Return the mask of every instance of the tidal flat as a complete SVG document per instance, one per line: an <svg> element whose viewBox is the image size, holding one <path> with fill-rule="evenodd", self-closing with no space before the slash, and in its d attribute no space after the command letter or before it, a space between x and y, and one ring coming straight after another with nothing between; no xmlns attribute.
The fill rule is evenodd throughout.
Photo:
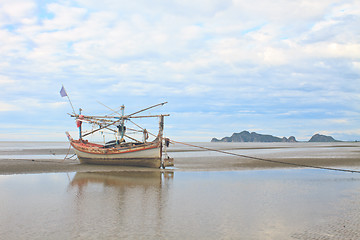
<svg viewBox="0 0 360 240"><path fill-rule="evenodd" d="M299 167L257 161L178 145L168 148L168 154L175 159L175 166L164 170L158 169L112 166L81 165L75 160L63 160L68 151L68 143L23 143L1 142L0 147L0 235L5 239L360 239L360 174ZM233 143L197 143L203 146L261 158L293 162L303 162L307 164L360 171L360 143L346 143Z"/></svg>

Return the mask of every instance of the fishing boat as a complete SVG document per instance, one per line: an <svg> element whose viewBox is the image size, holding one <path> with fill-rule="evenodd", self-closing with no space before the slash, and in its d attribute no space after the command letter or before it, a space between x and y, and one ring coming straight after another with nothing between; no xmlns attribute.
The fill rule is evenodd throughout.
<svg viewBox="0 0 360 240"><path fill-rule="evenodd" d="M124 114L125 106L121 106L121 113L108 107L113 112L110 115L96 116L85 115L81 113L81 108L79 114L70 114L70 116L75 118L79 132L79 140L73 139L67 131L66 134L80 162L88 164L105 164L149 167L158 168L162 167L173 166L173 159L168 156L164 153L164 149L169 146L169 139L163 137L164 123L164 117L170 114L153 115L139 116L138 114L152 108L166 104L167 102L157 104L128 115ZM159 119L159 130L157 134L153 134L137 124L132 120L142 118L157 118ZM103 144L91 142L83 138L103 130L109 131L114 134L114 139ZM82 123L87 123L97 127L87 133L82 131ZM139 140L134 137L129 136L128 131L142 135L142 140ZM125 127L128 122L134 125L136 129L129 128ZM149 134L156 138L148 142Z"/></svg>

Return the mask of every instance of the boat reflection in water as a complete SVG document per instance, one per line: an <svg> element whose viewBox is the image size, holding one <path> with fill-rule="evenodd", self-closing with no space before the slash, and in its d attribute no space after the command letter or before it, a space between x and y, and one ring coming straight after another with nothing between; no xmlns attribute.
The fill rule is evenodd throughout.
<svg viewBox="0 0 360 240"><path fill-rule="evenodd" d="M71 186L75 186L82 187L94 183L103 184L104 186L131 187L141 186L145 188L151 186L153 187L158 185L161 187L162 184L166 184L166 181L173 178L174 172L172 171L160 172L162 171L121 171L119 172L80 172L76 174L71 182Z"/></svg>
<svg viewBox="0 0 360 240"><path fill-rule="evenodd" d="M76 232L82 237L90 237L94 234L99 235L99 231L107 233L103 236L113 236L117 238L124 238L128 236L139 238L145 234L150 237L156 237L166 225L163 221L165 215L168 215L166 208L168 204L169 190L171 189L174 172L168 171L164 172L160 171L122 171L120 172L96 172L76 173L69 185L68 191L73 191L72 196L76 196L73 206L73 212L76 219ZM93 231L89 231L89 226L94 226Z"/></svg>

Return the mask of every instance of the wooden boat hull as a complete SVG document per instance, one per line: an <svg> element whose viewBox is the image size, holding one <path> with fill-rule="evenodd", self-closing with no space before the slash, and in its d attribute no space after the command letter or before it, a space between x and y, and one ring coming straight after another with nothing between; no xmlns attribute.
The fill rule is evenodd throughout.
<svg viewBox="0 0 360 240"><path fill-rule="evenodd" d="M162 150L162 145L160 142L152 143L142 146L137 146L130 148L123 149L121 148L105 148L101 145L85 142L87 141L72 140L71 138L70 142L80 162L81 163L90 164L113 165L136 166L151 167L156 168L160 168L161 164Z"/></svg>
<svg viewBox="0 0 360 240"><path fill-rule="evenodd" d="M118 165L129 166L152 167L156 168L160 168L161 164L161 157L156 157L152 158L148 156L140 157L135 154L117 154L113 155L99 154L94 155L75 150L75 152L79 159L80 163L95 164ZM154 151L159 152L158 148L153 150L143 150L141 155L148 153L152 155L156 154Z"/></svg>

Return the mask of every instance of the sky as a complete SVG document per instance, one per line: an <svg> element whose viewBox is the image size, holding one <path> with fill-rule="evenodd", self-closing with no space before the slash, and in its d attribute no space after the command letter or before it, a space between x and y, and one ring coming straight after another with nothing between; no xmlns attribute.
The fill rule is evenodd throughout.
<svg viewBox="0 0 360 240"><path fill-rule="evenodd" d="M295 136L297 140L307 141L316 133L332 136L336 139L349 141L360 140L360 1L356 0L276 0L272 1L260 0L136 0L132 1L106 0L49 1L45 0L0 0L0 141L20 140L53 141L67 141L65 131L77 134L76 122L66 113L71 113L72 109L66 97L62 98L58 92L64 86L76 110L82 108L84 114L93 115L112 113L105 105L112 109L118 109L124 103L126 113L131 113L148 106L167 101L163 107L152 110L149 114L166 113L171 115L165 119L165 134L173 140L195 142L208 142L214 137L221 138L243 130L282 137ZM157 125L157 121L145 126Z"/></svg>

